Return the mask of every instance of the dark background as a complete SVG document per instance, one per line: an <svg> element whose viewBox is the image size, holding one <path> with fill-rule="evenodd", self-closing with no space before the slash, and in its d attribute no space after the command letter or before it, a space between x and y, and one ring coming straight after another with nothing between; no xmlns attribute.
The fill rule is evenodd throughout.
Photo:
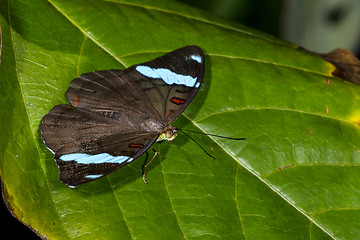
<svg viewBox="0 0 360 240"><path fill-rule="evenodd" d="M255 1L249 0L180 0L183 2L198 7L222 17L239 22L245 25L281 38L288 41L293 42L310 50L323 53L339 47L346 48L354 52L359 58L360 50L360 4L355 3L355 1L304 0L285 1L275 0L259 0ZM6 207L4 202L0 199L1 232L1 236L13 239L21 238L32 239L39 239L39 237L27 227L13 217ZM308 21L310 19L316 19L316 23Z"/></svg>

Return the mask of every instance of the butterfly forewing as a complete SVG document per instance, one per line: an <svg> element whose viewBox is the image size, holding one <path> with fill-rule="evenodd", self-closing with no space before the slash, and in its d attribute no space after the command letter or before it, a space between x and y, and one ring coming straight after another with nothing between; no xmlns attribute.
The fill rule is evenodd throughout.
<svg viewBox="0 0 360 240"><path fill-rule="evenodd" d="M57 105L44 117L40 126L42 137L47 147L53 152L60 171L60 180L71 186L75 186L101 178L134 160L146 151L156 140L166 127L180 115L189 104L199 89L204 73L204 58L201 49L195 46L189 46L174 51L151 61L133 66L124 70L112 70L92 72L84 74L72 81L66 95L69 105Z"/></svg>
<svg viewBox="0 0 360 240"><path fill-rule="evenodd" d="M90 109L105 116L116 119L121 116L122 112L131 112L137 115L145 115L157 119L161 117L154 109L148 96L144 94L143 90L137 85L135 81L128 81L132 80L130 75L121 70L107 70L105 71L98 71L84 74L72 81L66 95L68 102L73 106L81 108Z"/></svg>
<svg viewBox="0 0 360 240"><path fill-rule="evenodd" d="M189 46L174 51L151 61L131 67L125 71L135 72L137 82L151 100L153 105L157 110L161 116L162 120L167 124L169 124L177 118L185 109L190 103L200 87L204 73L204 57L201 49L196 46Z"/></svg>

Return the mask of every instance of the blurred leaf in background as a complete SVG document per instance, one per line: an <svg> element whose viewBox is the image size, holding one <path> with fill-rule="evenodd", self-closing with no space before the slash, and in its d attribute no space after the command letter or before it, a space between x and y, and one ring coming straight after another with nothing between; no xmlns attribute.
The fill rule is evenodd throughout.
<svg viewBox="0 0 360 240"><path fill-rule="evenodd" d="M264 0L255 1L247 0L216 0L202 1L180 0L223 17L240 22L247 26L263 31L299 45L309 50L321 53L326 53L341 47L352 51L358 56L360 56L360 1L356 0L290 0L292 1Z"/></svg>

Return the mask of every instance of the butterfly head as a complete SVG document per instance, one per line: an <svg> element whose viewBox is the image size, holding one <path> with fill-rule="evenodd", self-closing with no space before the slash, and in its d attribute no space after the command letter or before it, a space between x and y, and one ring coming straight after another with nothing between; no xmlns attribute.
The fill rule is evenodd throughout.
<svg viewBox="0 0 360 240"><path fill-rule="evenodd" d="M178 133L178 129L176 127L168 126L166 127L165 127L161 135L158 137L157 142L159 141L166 140L171 141L176 137Z"/></svg>

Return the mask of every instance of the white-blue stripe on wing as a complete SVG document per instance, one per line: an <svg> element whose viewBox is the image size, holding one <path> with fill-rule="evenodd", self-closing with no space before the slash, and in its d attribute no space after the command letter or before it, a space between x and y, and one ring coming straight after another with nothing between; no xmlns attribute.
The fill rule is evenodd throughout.
<svg viewBox="0 0 360 240"><path fill-rule="evenodd" d="M194 86L196 82L197 78L194 78L189 75L184 75L178 74L173 72L168 69L162 68L153 68L146 66L138 66L137 65L136 70L143 75L150 78L159 78L163 80L166 84L171 85L175 84L180 85L184 85L190 87L194 87Z"/></svg>
<svg viewBox="0 0 360 240"><path fill-rule="evenodd" d="M130 163L133 159L133 158L126 156L112 156L108 153L104 153L93 155L86 154L82 153L72 153L74 154L69 154L61 156L60 159L64 161L75 161L80 164L88 164L93 163L97 164L104 163L115 163L120 164L126 161Z"/></svg>
<svg viewBox="0 0 360 240"><path fill-rule="evenodd" d="M104 175L100 174L98 175L87 175L84 177L91 179L95 179L100 177Z"/></svg>
<svg viewBox="0 0 360 240"><path fill-rule="evenodd" d="M199 63L203 62L202 61L201 57L198 55L191 55L190 58L191 58Z"/></svg>

